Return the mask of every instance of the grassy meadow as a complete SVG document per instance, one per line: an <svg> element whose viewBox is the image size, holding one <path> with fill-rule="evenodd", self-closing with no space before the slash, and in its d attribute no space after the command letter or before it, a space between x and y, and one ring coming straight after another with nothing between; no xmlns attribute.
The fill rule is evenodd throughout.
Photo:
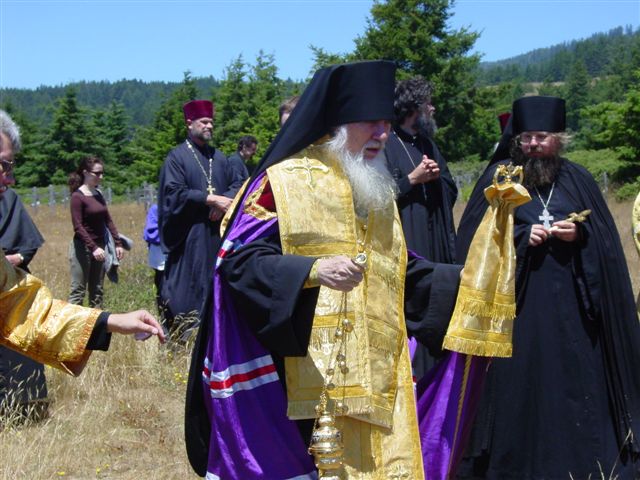
<svg viewBox="0 0 640 480"><path fill-rule="evenodd" d="M0 480L29 479L182 479L197 478L188 465L183 441L183 415L184 397L189 358L187 352L159 346L156 340L141 343L129 338L114 337L109 352L95 352L81 377L73 378L50 368L46 371L50 403L48 417L38 424L17 425L10 418L0 421ZM114 285L105 280L105 308L111 311L125 311L144 307L155 314L152 272L146 265L146 246L141 239L145 216L144 206L135 204L119 204L109 207L118 229L136 241L134 248L125 258L120 269L120 284ZM67 207L40 206L38 210L28 209L47 241L31 264L33 274L45 280L57 298L66 298L70 281L67 254L72 234L71 224ZM640 285L640 263L631 238L630 213L633 204L610 202L622 238L636 293ZM457 205L456 218L460 216L464 205Z"/></svg>
<svg viewBox="0 0 640 480"><path fill-rule="evenodd" d="M189 359L186 352L160 346L155 339L139 343L128 337L114 336L108 352L94 352L84 372L76 379L47 366L46 372L50 403L48 416L44 421L30 425L15 425L10 416L0 423L0 449L3 459L0 463L0 480L29 479L198 479L189 466L184 447L183 422L184 398ZM114 285L105 279L105 309L116 312L145 308L156 315L152 271L146 264L146 245L141 238L145 217L144 206L117 204L109 207L118 229L136 241L133 250L127 254L120 267L120 282ZM69 243L73 235L68 207L40 206L37 210L27 207L46 241L30 265L33 274L45 280L56 298L67 298L70 280L68 256Z"/></svg>

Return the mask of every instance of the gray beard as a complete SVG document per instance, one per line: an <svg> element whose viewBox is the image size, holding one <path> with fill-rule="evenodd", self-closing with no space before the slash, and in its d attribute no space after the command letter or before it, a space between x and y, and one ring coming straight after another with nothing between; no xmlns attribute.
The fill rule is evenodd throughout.
<svg viewBox="0 0 640 480"><path fill-rule="evenodd" d="M370 211L375 210L381 211L390 207L395 200L397 189L396 184L386 165L386 160L383 150L373 160L365 160L363 151L353 155L346 148L346 127L339 127L338 131L332 140L326 144L329 151L335 154L340 162L351 186L355 210L358 217L366 219Z"/></svg>

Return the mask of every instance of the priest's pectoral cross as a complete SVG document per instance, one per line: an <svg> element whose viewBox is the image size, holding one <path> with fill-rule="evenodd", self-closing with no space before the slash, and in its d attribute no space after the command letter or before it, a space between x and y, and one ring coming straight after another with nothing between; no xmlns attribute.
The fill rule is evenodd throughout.
<svg viewBox="0 0 640 480"><path fill-rule="evenodd" d="M328 167L324 165L317 165L315 166L310 163L309 159L305 156L303 159L304 165L296 165L284 168L287 172L292 172L295 170L304 170L307 175L306 183L311 189L315 186L312 175L312 171L315 170L321 171L325 173L329 171Z"/></svg>
<svg viewBox="0 0 640 480"><path fill-rule="evenodd" d="M545 208L542 213L538 218L543 222L543 226L547 229L551 228L551 223L554 219L555 218L551 215L550 215L549 211Z"/></svg>
<svg viewBox="0 0 640 480"><path fill-rule="evenodd" d="M214 195L216 191L215 186L214 188L211 184L207 186L207 191L209 195Z"/></svg>

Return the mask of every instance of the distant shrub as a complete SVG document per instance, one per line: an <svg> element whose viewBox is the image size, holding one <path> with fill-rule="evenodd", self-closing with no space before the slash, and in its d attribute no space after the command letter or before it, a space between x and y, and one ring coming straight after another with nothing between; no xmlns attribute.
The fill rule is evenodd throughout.
<svg viewBox="0 0 640 480"><path fill-rule="evenodd" d="M600 150L577 150L569 152L565 155L572 161L583 166L599 181L605 171L612 180L617 181L621 172L625 166L625 162L621 160L616 150L612 149L604 149Z"/></svg>
<svg viewBox="0 0 640 480"><path fill-rule="evenodd" d="M640 191L640 177L638 177L635 182L631 183L627 183L622 186L615 191L615 196L616 200L621 201L628 200L634 198Z"/></svg>

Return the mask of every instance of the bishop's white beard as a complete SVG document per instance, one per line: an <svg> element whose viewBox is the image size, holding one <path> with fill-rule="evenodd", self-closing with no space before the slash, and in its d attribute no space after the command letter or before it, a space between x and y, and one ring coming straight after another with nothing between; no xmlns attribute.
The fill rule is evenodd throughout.
<svg viewBox="0 0 640 480"><path fill-rule="evenodd" d="M365 160L363 150L354 155L346 149L347 138L346 126L342 126L337 129L335 136L326 144L328 149L337 156L349 181L351 186L356 214L361 218L366 219L370 210L383 210L391 205L397 194L397 187L395 181L387 168L385 156L382 150L373 160Z"/></svg>

